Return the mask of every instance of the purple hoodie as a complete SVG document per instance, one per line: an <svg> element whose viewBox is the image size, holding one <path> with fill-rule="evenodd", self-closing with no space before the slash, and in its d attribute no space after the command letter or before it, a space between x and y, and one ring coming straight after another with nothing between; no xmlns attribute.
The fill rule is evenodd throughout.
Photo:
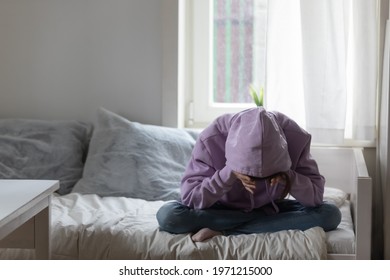
<svg viewBox="0 0 390 280"><path fill-rule="evenodd" d="M181 187L181 198L183 204L196 209L204 209L210 207L217 202L228 207L249 211L270 204L277 211L274 201L280 198L286 186L279 184L272 187L263 179L256 181L256 188L253 195L247 191L233 173L235 171L254 177L264 178L285 170L289 176L291 181L290 194L305 206L316 206L322 204L325 179L319 172L317 164L310 154L311 136L288 117L278 112L268 112L262 107L245 110L236 114L226 114L219 117L200 134L183 177Z"/></svg>

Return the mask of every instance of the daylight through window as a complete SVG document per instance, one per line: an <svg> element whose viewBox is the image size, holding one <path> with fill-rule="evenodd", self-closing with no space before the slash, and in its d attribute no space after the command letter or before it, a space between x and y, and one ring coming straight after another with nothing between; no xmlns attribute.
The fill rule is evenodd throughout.
<svg viewBox="0 0 390 280"><path fill-rule="evenodd" d="M213 97L212 99L213 103L251 103L252 101L248 93L248 88L250 84L254 84L258 87L264 87L265 79L265 65L266 29L267 11L266 0L214 0L212 9L213 21L213 34L212 38L213 48Z"/></svg>

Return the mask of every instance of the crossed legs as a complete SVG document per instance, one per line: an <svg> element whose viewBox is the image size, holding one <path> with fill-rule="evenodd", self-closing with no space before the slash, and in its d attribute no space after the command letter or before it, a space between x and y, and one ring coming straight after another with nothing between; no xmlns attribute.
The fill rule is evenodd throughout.
<svg viewBox="0 0 390 280"><path fill-rule="evenodd" d="M295 200L282 200L276 204L279 209L279 213L271 215L267 215L261 208L248 212L217 206L207 209L198 210L190 208L178 202L168 202L159 209L156 216L161 230L168 232L177 234L184 233L193 233L192 240L196 242L203 241L218 235L229 235L272 232L283 230L294 229L305 230L317 226L322 227L326 232L335 229L341 221L341 214L338 208L334 205L325 203L317 207L305 207Z"/></svg>

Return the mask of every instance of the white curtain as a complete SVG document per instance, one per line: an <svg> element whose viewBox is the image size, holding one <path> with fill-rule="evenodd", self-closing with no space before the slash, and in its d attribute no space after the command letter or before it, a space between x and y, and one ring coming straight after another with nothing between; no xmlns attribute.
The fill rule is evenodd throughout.
<svg viewBox="0 0 390 280"><path fill-rule="evenodd" d="M345 143L345 139L374 142L376 134L376 94L377 72L377 0L273 0L268 2L269 11L268 16L267 49L266 105L268 109L281 111L295 120L312 134L314 143L339 144Z"/></svg>

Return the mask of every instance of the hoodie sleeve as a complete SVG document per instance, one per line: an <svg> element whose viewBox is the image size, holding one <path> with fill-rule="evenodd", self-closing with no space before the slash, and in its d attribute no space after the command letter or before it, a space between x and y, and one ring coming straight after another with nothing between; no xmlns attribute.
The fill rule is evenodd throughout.
<svg viewBox="0 0 390 280"><path fill-rule="evenodd" d="M232 171L229 167L214 163L216 157L211 158L207 147L202 140L198 140L195 146L189 163L182 180L181 187L181 198L183 204L195 209L201 209L208 208L218 201L221 197L231 189L236 178Z"/></svg>
<svg viewBox="0 0 390 280"><path fill-rule="evenodd" d="M289 174L291 181L291 189L289 193L303 205L309 207L313 207L322 204L324 191L325 179L320 173L317 163L312 157L310 152L311 140L311 135L301 128L295 121L280 113L276 113L276 116L285 134L288 144L289 153L292 161L292 166L289 172Z"/></svg>
<svg viewBox="0 0 390 280"><path fill-rule="evenodd" d="M292 184L290 194L296 199L303 205L310 207L321 205L323 201L323 197L325 180L323 176L319 172L317 164L310 154L308 147L305 148L299 160L295 170L290 170L289 174Z"/></svg>

